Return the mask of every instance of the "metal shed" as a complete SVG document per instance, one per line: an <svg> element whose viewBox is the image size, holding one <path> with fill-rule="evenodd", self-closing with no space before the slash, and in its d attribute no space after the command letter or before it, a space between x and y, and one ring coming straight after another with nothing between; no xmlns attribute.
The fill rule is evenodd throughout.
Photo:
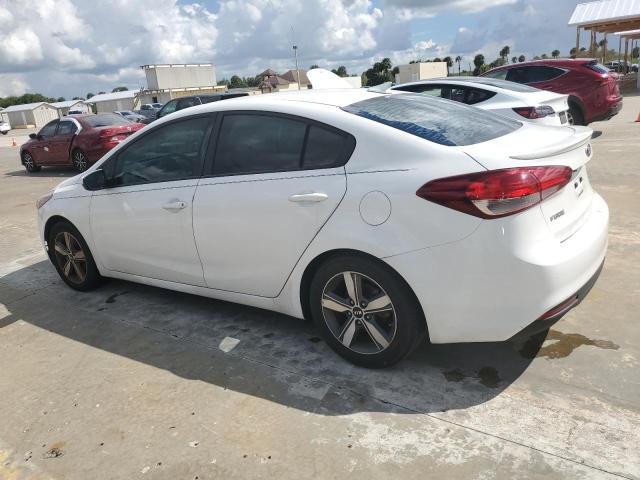
<svg viewBox="0 0 640 480"><path fill-rule="evenodd" d="M101 94L96 95L87 100L87 103L95 105L97 113L101 113L125 110L134 110L134 106L137 100L137 92L132 90Z"/></svg>
<svg viewBox="0 0 640 480"><path fill-rule="evenodd" d="M80 111L84 113L91 113L91 110L89 106L85 101L81 100L68 100L70 101L57 102L50 104L57 108L59 116L61 117L68 114L69 111Z"/></svg>
<svg viewBox="0 0 640 480"><path fill-rule="evenodd" d="M8 107L2 111L3 116L6 117L12 128L40 128L50 121L58 118L58 110L50 104L43 102L38 102L29 104L15 105Z"/></svg>

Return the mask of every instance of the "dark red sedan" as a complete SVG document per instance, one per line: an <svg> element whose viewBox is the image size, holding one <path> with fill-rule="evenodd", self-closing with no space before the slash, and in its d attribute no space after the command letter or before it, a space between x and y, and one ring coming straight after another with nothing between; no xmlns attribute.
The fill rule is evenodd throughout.
<svg viewBox="0 0 640 480"><path fill-rule="evenodd" d="M609 119L620 111L622 107L622 98L618 85L618 75L592 59L552 59L517 63L503 66L485 72L482 76L506 80L529 85L533 87L561 94L569 95L569 110L570 120L577 125L586 125L592 122Z"/></svg>
<svg viewBox="0 0 640 480"><path fill-rule="evenodd" d="M78 115L66 116L49 122L37 133L30 134L30 140L21 146L20 153L21 162L28 172L38 172L42 166L71 166L80 172L85 170L128 136L146 126L139 123L134 123L118 115L111 113L91 115Z"/></svg>

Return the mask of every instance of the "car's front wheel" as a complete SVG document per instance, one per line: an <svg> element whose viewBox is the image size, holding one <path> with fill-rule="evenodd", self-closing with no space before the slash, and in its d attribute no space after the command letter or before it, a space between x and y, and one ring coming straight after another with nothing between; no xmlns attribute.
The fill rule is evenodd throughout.
<svg viewBox="0 0 640 480"><path fill-rule="evenodd" d="M327 343L340 355L355 364L370 368L381 368L395 364L407 356L425 339L426 323L420 307L410 288L398 274L380 262L354 255L332 257L316 271L310 287L310 304L312 317Z"/></svg>
<svg viewBox="0 0 640 480"><path fill-rule="evenodd" d="M35 161L32 156L29 152L24 152L22 155L22 162L27 172L32 173L37 172L41 170L41 167L36 164Z"/></svg>
<svg viewBox="0 0 640 480"><path fill-rule="evenodd" d="M90 290L98 286L102 280L92 255L84 239L78 230L68 222L62 221L55 224L51 229L48 239L48 245L51 259L62 280L73 289L84 291Z"/></svg>

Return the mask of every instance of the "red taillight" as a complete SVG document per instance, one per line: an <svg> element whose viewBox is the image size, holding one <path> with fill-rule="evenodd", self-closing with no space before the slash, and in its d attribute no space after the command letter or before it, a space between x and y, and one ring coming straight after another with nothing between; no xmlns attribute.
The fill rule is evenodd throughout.
<svg viewBox="0 0 640 480"><path fill-rule="evenodd" d="M516 113L525 118L532 119L543 118L547 116L552 115L555 113L554 109L550 106L543 105L538 107L524 107L512 108Z"/></svg>
<svg viewBox="0 0 640 480"><path fill-rule="evenodd" d="M579 297L576 295L572 297L553 308L548 311L536 320L541 321L546 320L557 315L565 312L576 306L579 302Z"/></svg>
<svg viewBox="0 0 640 480"><path fill-rule="evenodd" d="M420 198L478 217L488 219L498 218L514 214L530 208L561 189L571 180L572 169L564 166L548 166L546 167L521 167L468 174L434 180L423 185L416 193Z"/></svg>

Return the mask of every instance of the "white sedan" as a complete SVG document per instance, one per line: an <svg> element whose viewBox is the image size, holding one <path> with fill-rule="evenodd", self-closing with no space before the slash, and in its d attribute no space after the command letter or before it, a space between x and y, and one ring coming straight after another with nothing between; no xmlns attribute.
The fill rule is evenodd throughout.
<svg viewBox="0 0 640 480"><path fill-rule="evenodd" d="M247 97L198 106L169 115L127 138L87 171L64 182L38 201L39 230L50 259L65 283L78 290L91 290L106 276L259 307L301 318L312 318L329 345L349 361L368 367L383 367L399 361L427 339L435 343L507 340L518 332L546 328L580 301L599 273L607 247L608 209L602 198L591 189L586 164L591 159L590 128L548 127L515 121L455 102L413 94L382 94L353 89L298 92Z"/></svg>
<svg viewBox="0 0 640 480"><path fill-rule="evenodd" d="M560 126L570 123L568 96L555 93L508 81L483 77L448 77L402 84L391 87L389 91L397 91L421 93L460 102L520 120L530 121L539 124Z"/></svg>
<svg viewBox="0 0 640 480"><path fill-rule="evenodd" d="M0 133L4 135L6 135L11 129L10 125L6 122L0 119Z"/></svg>

